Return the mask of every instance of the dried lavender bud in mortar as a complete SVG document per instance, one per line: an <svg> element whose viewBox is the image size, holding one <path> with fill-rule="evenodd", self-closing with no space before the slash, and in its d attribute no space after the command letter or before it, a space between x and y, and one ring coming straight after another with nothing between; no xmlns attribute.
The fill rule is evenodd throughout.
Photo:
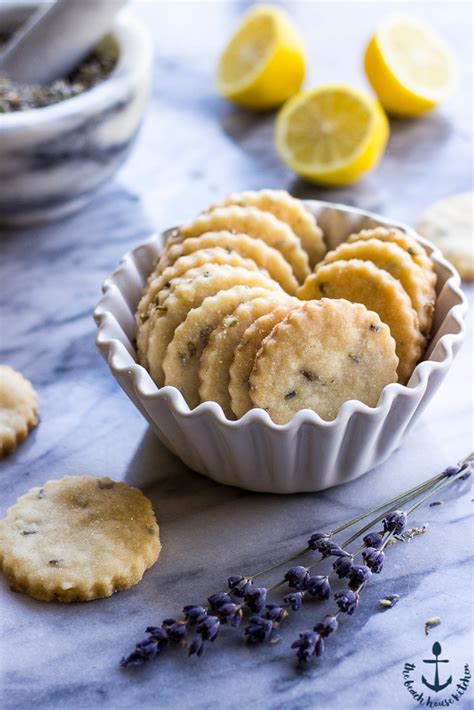
<svg viewBox="0 0 474 710"><path fill-rule="evenodd" d="M255 615L250 617L248 626L245 628L244 633L247 637L247 643L252 644L262 643L269 640L273 629L273 623L271 620L263 618L262 616Z"/></svg>
<svg viewBox="0 0 474 710"><path fill-rule="evenodd" d="M334 595L337 605L340 611L349 615L352 615L356 609L358 605L359 599L358 594L351 590L343 590L338 592Z"/></svg>
<svg viewBox="0 0 474 710"><path fill-rule="evenodd" d="M377 574L381 572L383 568L385 559L385 555L383 551L370 547L368 547L363 551L362 556L366 565L371 571L373 573Z"/></svg>
<svg viewBox="0 0 474 710"><path fill-rule="evenodd" d="M295 592L285 595L283 598L283 602L285 605L290 607L293 611L297 611L301 609L303 601L303 592Z"/></svg>
<svg viewBox="0 0 474 710"><path fill-rule="evenodd" d="M397 510L399 511L393 511L387 514L387 515L383 520L383 528L385 533L392 533L396 535L402 534L406 527L407 523L407 516L405 512Z"/></svg>
<svg viewBox="0 0 474 710"><path fill-rule="evenodd" d="M305 589L306 582L309 577L309 574L307 568L300 566L294 566L287 571L284 576L284 580L288 582L289 587L299 590Z"/></svg>
<svg viewBox="0 0 474 710"><path fill-rule="evenodd" d="M306 585L306 591L312 596L316 598L321 601L329 599L331 592L331 588L327 576L312 576L307 579Z"/></svg>
<svg viewBox="0 0 474 710"><path fill-rule="evenodd" d="M363 541L366 547L372 547L378 549L382 548L383 540L383 534L376 532L371 532L364 536Z"/></svg>
<svg viewBox="0 0 474 710"><path fill-rule="evenodd" d="M338 557L333 564L333 568L339 578L347 577L352 567L353 561L353 556L344 556L342 557Z"/></svg>
<svg viewBox="0 0 474 710"><path fill-rule="evenodd" d="M267 588L253 588L245 595L244 600L249 610L258 614L264 608L266 599L267 592Z"/></svg>

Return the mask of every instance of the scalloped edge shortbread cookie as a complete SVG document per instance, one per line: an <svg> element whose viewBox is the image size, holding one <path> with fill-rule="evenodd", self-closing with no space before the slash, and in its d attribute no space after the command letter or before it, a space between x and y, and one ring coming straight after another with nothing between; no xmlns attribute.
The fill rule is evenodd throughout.
<svg viewBox="0 0 474 710"><path fill-rule="evenodd" d="M261 240L242 234L225 231L209 232L194 238L190 237L180 242L172 240L166 245L156 265L154 274L158 274L173 263L177 259L184 255L203 249L219 246L231 252L236 252L245 258L251 259L262 269L268 272L272 278L280 284L284 290L293 295L299 285L292 271L291 267L281 253Z"/></svg>
<svg viewBox="0 0 474 710"><path fill-rule="evenodd" d="M218 270L222 265L205 263L198 267L192 268L170 281L165 283L163 288L157 292L148 307L146 319L137 327L136 334L136 346L138 362L149 370L148 352L150 336L154 328L156 321L166 313L165 301L178 284L191 281L199 276L203 275L207 278L211 274Z"/></svg>
<svg viewBox="0 0 474 710"><path fill-rule="evenodd" d="M194 268L207 264L226 264L246 268L252 271L261 269L252 259L246 258L235 251L230 251L220 246L210 248L204 248L179 257L171 264L149 281L145 289L142 297L137 307L136 318L138 326L146 320L149 307L161 290L170 286L172 281Z"/></svg>
<svg viewBox="0 0 474 710"><path fill-rule="evenodd" d="M423 246L413 237L405 232L397 228L376 227L372 229L366 229L352 234L347 238L347 242L351 243L355 241L367 240L375 238L381 241L394 243L407 252L415 263L423 269L431 285L435 287L437 279L433 263Z"/></svg>
<svg viewBox="0 0 474 710"><path fill-rule="evenodd" d="M353 259L348 261L337 261L318 268L298 291L298 297L306 300L326 298L345 299L354 303L361 303L369 310L378 313L383 323L387 324L396 343L396 350L399 361L398 372L399 382L405 385L422 356L425 340L421 334L417 315L413 308L409 297L399 282L388 273L370 262Z"/></svg>
<svg viewBox="0 0 474 710"><path fill-rule="evenodd" d="M96 478L90 476L68 477L49 481L40 488L36 487L18 499L0 522L0 566L15 589L40 600L69 602L84 601L110 596L116 591L126 589L139 582L145 571L155 563L161 550L158 525L150 502L139 490L106 477Z"/></svg>
<svg viewBox="0 0 474 710"><path fill-rule="evenodd" d="M377 267L386 271L399 281L410 298L413 307L418 316L420 329L423 334L429 333L431 329L436 297L435 291L424 270L413 261L410 256L398 244L373 238L371 239L343 243L334 250L327 253L324 259L318 267L337 261L356 259L372 262Z"/></svg>
<svg viewBox="0 0 474 710"><path fill-rule="evenodd" d="M182 238L196 237L208 232L225 230L245 234L254 238L258 238L280 251L290 265L297 280L301 283L310 272L308 256L302 247L300 240L287 224L277 219L273 214L251 207L230 206L218 208L202 214L190 222L180 227L177 237Z"/></svg>
<svg viewBox="0 0 474 710"><path fill-rule="evenodd" d="M235 251L231 253L220 247L215 247L208 249L201 250L179 258L159 275L149 282L138 305L135 317L137 328L136 340L138 353L141 360L146 360L145 354L147 349L150 324L148 323L151 311L163 298L163 293L166 289L170 289L175 280L186 276L187 272L203 266L207 268L210 264L221 265L225 264L237 267L246 268L250 271L258 271L259 267L251 260L243 257Z"/></svg>
<svg viewBox="0 0 474 710"><path fill-rule="evenodd" d="M199 379L200 383L199 392L201 401L213 401L219 404L227 418L236 419L232 410L229 391L230 371L236 349L240 342L244 332L256 319L270 312L283 302L293 301L297 304L297 300L285 294L272 293L240 304L232 313L223 318L219 325L214 329L209 338L208 342L201 355L199 366Z"/></svg>
<svg viewBox="0 0 474 710"><path fill-rule="evenodd" d="M250 376L254 366L256 355L261 346L263 340L280 321L288 314L289 310L298 305L298 299L292 299L291 303L284 304L277 306L269 313L260 317L245 330L240 342L235 351L234 357L229 372L229 393L231 401L231 408L236 418L240 418L254 406L250 397Z"/></svg>
<svg viewBox="0 0 474 710"><path fill-rule="evenodd" d="M232 205L244 207L249 206L271 213L278 219L288 224L296 236L300 238L302 247L308 254L309 264L311 269L320 261L326 251L326 247L322 231L318 225L316 219L300 200L292 196L286 190L270 189L263 189L258 191L245 191L238 193L231 193L222 200L212 205L210 209Z"/></svg>
<svg viewBox="0 0 474 710"><path fill-rule="evenodd" d="M262 297L272 293L261 288L237 285L229 289L223 290L212 296L205 298L199 307L190 310L186 318L175 331L173 338L168 346L162 365L165 376L165 385L175 386L182 394L188 405L191 409L195 407L202 401L199 392L199 370L201 355L209 340L210 335L219 325L224 317L232 313L238 305L256 298Z"/></svg>
<svg viewBox="0 0 474 710"><path fill-rule="evenodd" d="M397 380L398 359L395 353L395 343L388 328L374 312L369 311L362 305L343 300L325 299L306 303L291 310L263 341L257 354L254 367L250 377L250 395L254 406L264 409L276 424L287 424L300 409L311 409L325 420L334 420L345 401L355 400L375 408L385 386Z"/></svg>
<svg viewBox="0 0 474 710"><path fill-rule="evenodd" d="M27 436L30 430L38 423L38 406L37 395L30 382L18 372L8 365L0 364L0 458L14 451L17 447Z"/></svg>
<svg viewBox="0 0 474 710"><path fill-rule="evenodd" d="M438 247L446 259L454 264L463 279L468 280L474 280L474 193L467 192L445 198L431 205L423 214L417 223L417 231Z"/></svg>
<svg viewBox="0 0 474 710"><path fill-rule="evenodd" d="M220 266L214 265L214 269L191 278L177 280L166 299L152 312L157 314L151 326L147 354L150 374L157 385L162 386L164 382L163 361L168 346L173 338L175 330L186 318L191 309L199 307L205 298L237 285L243 286L260 287L269 291L278 291L283 292L278 283L267 277L260 271L251 272L246 269L224 265Z"/></svg>

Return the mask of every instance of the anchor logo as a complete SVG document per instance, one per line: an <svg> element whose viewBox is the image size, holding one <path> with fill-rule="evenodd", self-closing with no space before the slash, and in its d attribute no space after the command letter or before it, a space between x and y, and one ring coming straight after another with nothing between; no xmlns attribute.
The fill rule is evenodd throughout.
<svg viewBox="0 0 474 710"><path fill-rule="evenodd" d="M437 693L445 688L452 683L452 675L444 683L440 683L439 678L439 671L438 664L443 663L449 663L449 660L445 659L438 659L442 651L441 645L437 642L435 642L432 648L432 652L436 659L427 659L422 662L429 664L435 664L435 676L433 684L429 683L422 674L422 683L430 689Z"/></svg>

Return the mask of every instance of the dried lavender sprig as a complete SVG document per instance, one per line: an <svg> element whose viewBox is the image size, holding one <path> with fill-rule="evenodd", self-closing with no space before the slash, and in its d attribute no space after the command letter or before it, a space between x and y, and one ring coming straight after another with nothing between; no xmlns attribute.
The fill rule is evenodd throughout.
<svg viewBox="0 0 474 710"><path fill-rule="evenodd" d="M424 496L406 510L389 511L383 519L384 537L380 550L373 550L380 555L384 555L384 550L392 538L403 533L406 527L408 518L412 513L432 496L455 481L468 478L473 473L473 455L471 454L454 467L450 467L434 487L426 492ZM380 567L371 569L366 565L352 567L352 580L350 572L349 577L350 581L349 585L350 589L337 592L334 596L338 606L338 611L335 615L330 617L336 620L340 613L346 613L351 616L358 606L361 592L370 579L372 572L377 573L381 572L383 567L383 558ZM318 649L315 642L314 634L318 635L318 624L311 632L304 632L300 634L300 638L292 644L292 648L297 648L297 658L299 663L308 664L313 658L322 655L324 647ZM357 571L355 576L353 570Z"/></svg>
<svg viewBox="0 0 474 710"><path fill-rule="evenodd" d="M417 497L431 488L431 486L435 485L434 491L438 491L437 484L452 481L455 474L459 473L466 470L466 468L472 468L474 456L474 451L458 462L457 467L449 466L443 472L421 484L395 499L393 499L395 505L389 510L394 510L400 506L404 505L411 500ZM378 522L382 520L387 511L385 511L375 518L362 529L346 540L342 545L344 547L350 544L359 537L362 531L366 532ZM380 511L380 507L377 509L373 509L372 512ZM419 502L421 506L423 501Z"/></svg>
<svg viewBox="0 0 474 710"><path fill-rule="evenodd" d="M387 505L393 504L390 510L394 510L400 505L407 503L430 488L430 486L439 481L444 479L445 475L444 472L405 492L403 495L388 500L367 512L359 515L328 533L320 534L328 539L368 517L375 512L382 510L382 513L341 545L345 547L363 534L383 518L387 512ZM264 575L300 558L308 549L308 545L291 556L252 575L246 578L252 580ZM282 582L278 582L272 589L276 589ZM319 561L315 564L319 564L320 560Z"/></svg>
<svg viewBox="0 0 474 710"><path fill-rule="evenodd" d="M328 556L336 556L335 568L337 562L343 562L346 557L349 564L340 577L345 576L349 577L349 585L352 590L360 591L362 585L366 583L371 572L380 573L383 568L385 557L383 550L393 536L402 532L406 524L406 516L401 527L394 526L383 539L379 549L368 548L365 544L349 554L344 548L328 540L323 533L319 542L319 549L322 553L322 558L308 567L299 566L290 568L282 578L268 588L257 588L256 593L260 609L262 609L269 593L286 583L301 593L295 608L293 595L287 595L289 606L294 610L298 610L301 606L303 599L309 595L323 601L330 596L330 586L327 575L312 577L310 572ZM408 502L428 490L432 484L431 480L428 484L420 485L408 496L400 497L399 501ZM448 478L446 482L446 472L439 476L434 491L452 482L454 470L449 470ZM354 534L353 538L358 537L383 517L378 516L368 524ZM390 515L396 519L404 515L391 509L384 511L384 519L390 520ZM364 565L353 565L354 558L361 552L365 552ZM259 641L267 640L268 635L259 635ZM264 625L264 617L253 617L254 621L259 618ZM250 578L240 578L250 584ZM258 611L258 608L251 608L252 611ZM458 477L463 477L461 472ZM343 543L345 548L348 543Z"/></svg>
<svg viewBox="0 0 474 710"><path fill-rule="evenodd" d="M387 506L392 506L390 510L395 510L429 489L433 485L444 480L452 474L448 473L453 467L448 467L438 474L397 496L391 498L365 512L358 515L329 532L323 535L328 538L333 537L346 529L367 518L372 514L382 511L378 517L372 521L366 527L359 531L343 543L342 547L346 546L352 542L378 522L382 520L386 513ZM248 577L251 580L261 576L295 560L302 556L308 549L308 545L287 558ZM473 458L474 454L473 452L458 463L459 467L469 462Z"/></svg>
<svg viewBox="0 0 474 710"><path fill-rule="evenodd" d="M382 520L389 514L395 511L397 506L405 504L416 498L432 488L432 495L451 483L454 479L453 473L457 470L460 478L465 467L471 465L473 453L458 463L458 467L449 467L440 474L411 489L401 496L390 500L397 500L397 505L385 510L357 531L339 546L329 541L329 537L334 533L322 534L319 544L319 552L324 545L329 549L323 553L322 558L306 568L300 567L299 569L306 570L307 574L318 566L324 558L330 555L343 556L353 559L357 554L364 551L365 545L352 553L348 553L345 548ZM393 536L389 535L385 541L378 555L373 554L369 561L372 567L380 572L383 568L384 560L383 550ZM302 553L298 553L290 558L250 577L245 578L250 581L265 572L269 572L280 567L284 564L300 557ZM287 578L288 572L285 576L266 589L266 594L270 593L289 581ZM342 530L351 525L346 523L338 529ZM299 587L289 584L296 589L304 590L304 586ZM379 510L380 506L371 510ZM303 592L302 599L305 595ZM367 517L367 513L363 517Z"/></svg>

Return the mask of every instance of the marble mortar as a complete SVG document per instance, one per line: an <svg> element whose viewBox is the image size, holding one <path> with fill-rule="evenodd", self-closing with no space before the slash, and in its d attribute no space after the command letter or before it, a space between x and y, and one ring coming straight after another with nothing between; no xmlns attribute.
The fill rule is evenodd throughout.
<svg viewBox="0 0 474 710"><path fill-rule="evenodd" d="M107 79L82 94L47 107L9 113L0 115L0 226L30 226L62 217L78 209L90 199L97 188L113 175L126 158L143 116L150 83L153 55L152 39L144 25L124 10L116 19L109 34L103 39L99 47L105 51L117 52L118 58L115 68ZM0 33L14 31L35 10L36 5L9 5L0 8Z"/></svg>

